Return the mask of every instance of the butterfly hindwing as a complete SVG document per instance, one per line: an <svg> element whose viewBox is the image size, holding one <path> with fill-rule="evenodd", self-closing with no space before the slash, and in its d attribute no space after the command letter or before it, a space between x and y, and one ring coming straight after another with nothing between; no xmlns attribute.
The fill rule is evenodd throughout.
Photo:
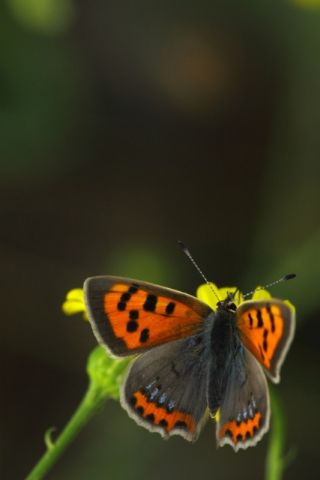
<svg viewBox="0 0 320 480"><path fill-rule="evenodd" d="M84 290L87 309L93 330L98 340L108 348L112 354L119 356L130 355L164 343L196 334L203 326L203 321L211 311L209 307L194 297L180 292L148 283L120 277L106 276L88 278L85 282Z"/></svg>
<svg viewBox="0 0 320 480"><path fill-rule="evenodd" d="M121 404L135 421L149 430L158 432L165 438L175 434L181 435L188 440L193 441L197 438L206 417L207 403L206 397L207 385L207 351L202 333L189 338L175 341L155 348L139 356L133 363L127 375L121 394Z"/></svg>
<svg viewBox="0 0 320 480"><path fill-rule="evenodd" d="M225 392L217 416L217 427L216 432L217 442L220 447L226 444L231 445L235 451L255 445L268 430L270 413L268 387L264 373L261 367L251 353L243 347L236 357L229 374Z"/></svg>
<svg viewBox="0 0 320 480"><path fill-rule="evenodd" d="M286 354L293 338L295 325L295 315L291 308L283 301L274 299L266 301L248 301L241 304L237 311L237 324L241 338L244 344L251 352L261 364L271 379L277 384L280 380L280 369Z"/></svg>

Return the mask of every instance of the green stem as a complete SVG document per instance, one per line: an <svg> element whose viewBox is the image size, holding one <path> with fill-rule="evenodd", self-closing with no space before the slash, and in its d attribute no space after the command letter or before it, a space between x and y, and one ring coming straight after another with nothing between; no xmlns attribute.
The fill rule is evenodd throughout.
<svg viewBox="0 0 320 480"><path fill-rule="evenodd" d="M26 480L41 480L46 475L80 431L94 414L98 411L107 399L119 399L119 388L122 382L123 377L131 358L119 359L113 359L108 355L103 347L97 346L90 354L87 365L87 372L90 380L88 389L82 401L62 432L54 443L50 437L52 429L48 430L45 436L45 442L47 446L47 451L42 457L27 477Z"/></svg>
<svg viewBox="0 0 320 480"><path fill-rule="evenodd" d="M281 480L282 476L282 454L284 437L283 424L282 414L280 405L274 394L272 396L272 426L268 449L266 460L266 480Z"/></svg>
<svg viewBox="0 0 320 480"><path fill-rule="evenodd" d="M46 475L63 453L79 432L96 412L106 399L105 392L98 386L92 382L90 382L87 392L73 415L57 439L47 450L26 478L26 480L40 480Z"/></svg>
<svg viewBox="0 0 320 480"><path fill-rule="evenodd" d="M281 404L274 392L271 392L272 416L272 426L265 466L265 480L281 480L285 468L284 455L285 429L285 425L284 416Z"/></svg>

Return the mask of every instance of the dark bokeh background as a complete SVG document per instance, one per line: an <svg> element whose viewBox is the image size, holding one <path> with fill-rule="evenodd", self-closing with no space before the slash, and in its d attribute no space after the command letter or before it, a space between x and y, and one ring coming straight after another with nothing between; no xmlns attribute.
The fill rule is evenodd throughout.
<svg viewBox="0 0 320 480"><path fill-rule="evenodd" d="M67 290L80 286L87 276L97 274L129 275L193 293L200 279L178 249L175 240L183 238L210 279L221 285L237 285L244 291L294 270L297 280L274 287L273 295L290 299L296 304L298 319L296 339L285 364L278 392L285 409L288 448L295 447L298 455L286 472L286 478L300 479L307 470L309 479L319 478L319 379L320 163L320 98L320 8L318 0L225 1L121 1L5 0L0 8L0 150L1 372L1 479L22 479L44 451L43 434L50 425L61 430L83 395L87 382L85 367L87 356L96 343L88 324L76 317L65 318L60 309ZM197 444L191 445L176 437L168 442L136 426L116 402L111 402L83 431L48 477L52 479L194 479L255 479L263 477L267 437L254 449L236 454L229 448L216 449L213 422L207 425Z"/></svg>

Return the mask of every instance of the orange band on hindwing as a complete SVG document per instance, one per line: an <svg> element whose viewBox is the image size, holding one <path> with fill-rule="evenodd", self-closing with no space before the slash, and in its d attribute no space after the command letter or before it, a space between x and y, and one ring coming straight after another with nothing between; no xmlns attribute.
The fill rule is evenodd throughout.
<svg viewBox="0 0 320 480"><path fill-rule="evenodd" d="M255 412L254 416L245 420L239 421L233 420L224 424L221 428L219 432L219 439L228 436L232 441L236 445L239 441L243 442L250 439L254 438L254 437L262 426L262 416L260 412Z"/></svg>
<svg viewBox="0 0 320 480"><path fill-rule="evenodd" d="M203 317L187 305L175 299L150 293L137 284L126 284L116 283L104 296L104 310L114 334L117 338L122 340L125 344L128 350L134 350L160 344L166 341L181 338L195 332L195 326L203 322Z"/></svg>
<svg viewBox="0 0 320 480"><path fill-rule="evenodd" d="M137 391L131 396L129 403L134 412L144 421L155 427L162 428L165 433L168 434L175 429L184 429L190 433L194 433L196 429L196 423L194 419L191 415L175 409L162 406L160 406L155 402L150 401L143 391Z"/></svg>

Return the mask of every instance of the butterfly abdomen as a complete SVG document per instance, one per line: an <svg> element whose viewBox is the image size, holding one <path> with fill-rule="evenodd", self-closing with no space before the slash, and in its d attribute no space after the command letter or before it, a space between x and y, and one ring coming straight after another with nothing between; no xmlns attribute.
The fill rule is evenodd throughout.
<svg viewBox="0 0 320 480"><path fill-rule="evenodd" d="M235 323L235 313L221 309L216 312L210 336L210 364L208 392L208 402L210 411L214 415L219 407L225 392L226 385L232 363L240 346L240 342Z"/></svg>

